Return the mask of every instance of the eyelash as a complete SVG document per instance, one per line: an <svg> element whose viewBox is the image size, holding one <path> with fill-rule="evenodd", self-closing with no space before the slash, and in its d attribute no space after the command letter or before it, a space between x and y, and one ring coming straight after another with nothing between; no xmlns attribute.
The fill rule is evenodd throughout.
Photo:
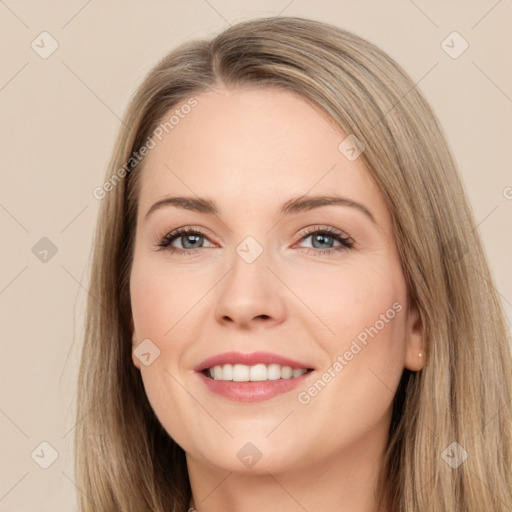
<svg viewBox="0 0 512 512"><path fill-rule="evenodd" d="M349 236L338 230L331 227L315 226L307 229L305 233L301 235L300 243L312 235L319 234L326 234L343 244L337 248L323 249L318 249L311 247L305 248L308 255L311 251L316 255L329 255L335 253L340 253L354 247L354 242ZM201 249L182 249L171 246L171 244L174 240L187 235L198 235L207 238L206 234L202 232L199 228L184 227L176 230L168 234L157 244L158 250L166 250L173 254L192 255L200 252Z"/></svg>

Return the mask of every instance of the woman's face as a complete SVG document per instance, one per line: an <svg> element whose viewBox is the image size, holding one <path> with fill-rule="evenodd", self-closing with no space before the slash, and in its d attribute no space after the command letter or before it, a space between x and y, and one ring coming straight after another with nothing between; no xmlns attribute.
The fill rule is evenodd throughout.
<svg viewBox="0 0 512 512"><path fill-rule="evenodd" d="M196 463L231 471L285 471L340 457L377 457L387 437L392 401L404 368L420 370L421 332L418 311L406 302L407 290L392 230L391 219L382 195L348 141L345 135L319 110L294 93L273 88L243 88L198 94L194 108L177 109L181 114L146 157L142 173L133 264L130 284L133 319L133 362L140 370L148 398L162 426ZM197 370L215 365L214 379ZM189 227L193 234L173 234L177 229Z"/></svg>

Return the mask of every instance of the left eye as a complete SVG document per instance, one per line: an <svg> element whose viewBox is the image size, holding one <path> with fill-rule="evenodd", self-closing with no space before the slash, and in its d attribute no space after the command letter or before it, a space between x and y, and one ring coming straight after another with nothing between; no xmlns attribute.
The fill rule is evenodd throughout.
<svg viewBox="0 0 512 512"><path fill-rule="evenodd" d="M333 253L338 253L349 249L354 246L354 242L349 236L342 232L333 228L321 228L320 226L316 226L301 237L301 243L310 238L311 238L311 246L305 248L308 254L311 250L315 254L323 255ZM333 246L334 242L338 242L338 247Z"/></svg>

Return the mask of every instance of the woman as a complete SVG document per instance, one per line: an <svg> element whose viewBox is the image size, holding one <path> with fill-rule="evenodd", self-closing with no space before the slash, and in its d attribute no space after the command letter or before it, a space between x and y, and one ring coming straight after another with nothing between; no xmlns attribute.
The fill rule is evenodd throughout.
<svg viewBox="0 0 512 512"><path fill-rule="evenodd" d="M77 475L82 511L182 511L310 510L365 512L509 511L512 507L511 362L508 331L470 208L436 117L406 73L382 51L357 36L330 25L301 18L274 17L239 23L209 41L193 41L175 49L148 74L127 110L105 183L93 192L102 202L96 237L85 340L80 373L76 444Z"/></svg>

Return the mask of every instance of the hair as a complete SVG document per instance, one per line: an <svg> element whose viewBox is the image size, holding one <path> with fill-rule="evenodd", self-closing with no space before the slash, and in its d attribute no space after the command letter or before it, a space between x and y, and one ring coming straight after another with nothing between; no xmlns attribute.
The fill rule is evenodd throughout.
<svg viewBox="0 0 512 512"><path fill-rule="evenodd" d="M75 446L75 467L81 512L133 511L185 512L191 495L184 450L165 431L148 402L139 371L133 366L129 282L134 243L139 183L142 170L133 157L175 106L215 87L275 87L298 93L314 106L321 108L345 133L355 135L366 147L360 157L383 195L392 217L393 230L408 290L408 299L418 307L422 325L426 363L418 373L405 369L394 400L390 429L375 493L379 500L379 510L398 512L492 511L503 512L512 510L512 390L510 336L504 314L466 195L438 120L413 81L387 54L366 40L333 25L298 17L271 17L240 22L208 40L195 40L178 46L151 70L132 98L124 117L107 174L111 185L101 203L94 244L84 342L80 365ZM445 450L455 441L467 452L467 459L455 469L444 460Z"/></svg>

